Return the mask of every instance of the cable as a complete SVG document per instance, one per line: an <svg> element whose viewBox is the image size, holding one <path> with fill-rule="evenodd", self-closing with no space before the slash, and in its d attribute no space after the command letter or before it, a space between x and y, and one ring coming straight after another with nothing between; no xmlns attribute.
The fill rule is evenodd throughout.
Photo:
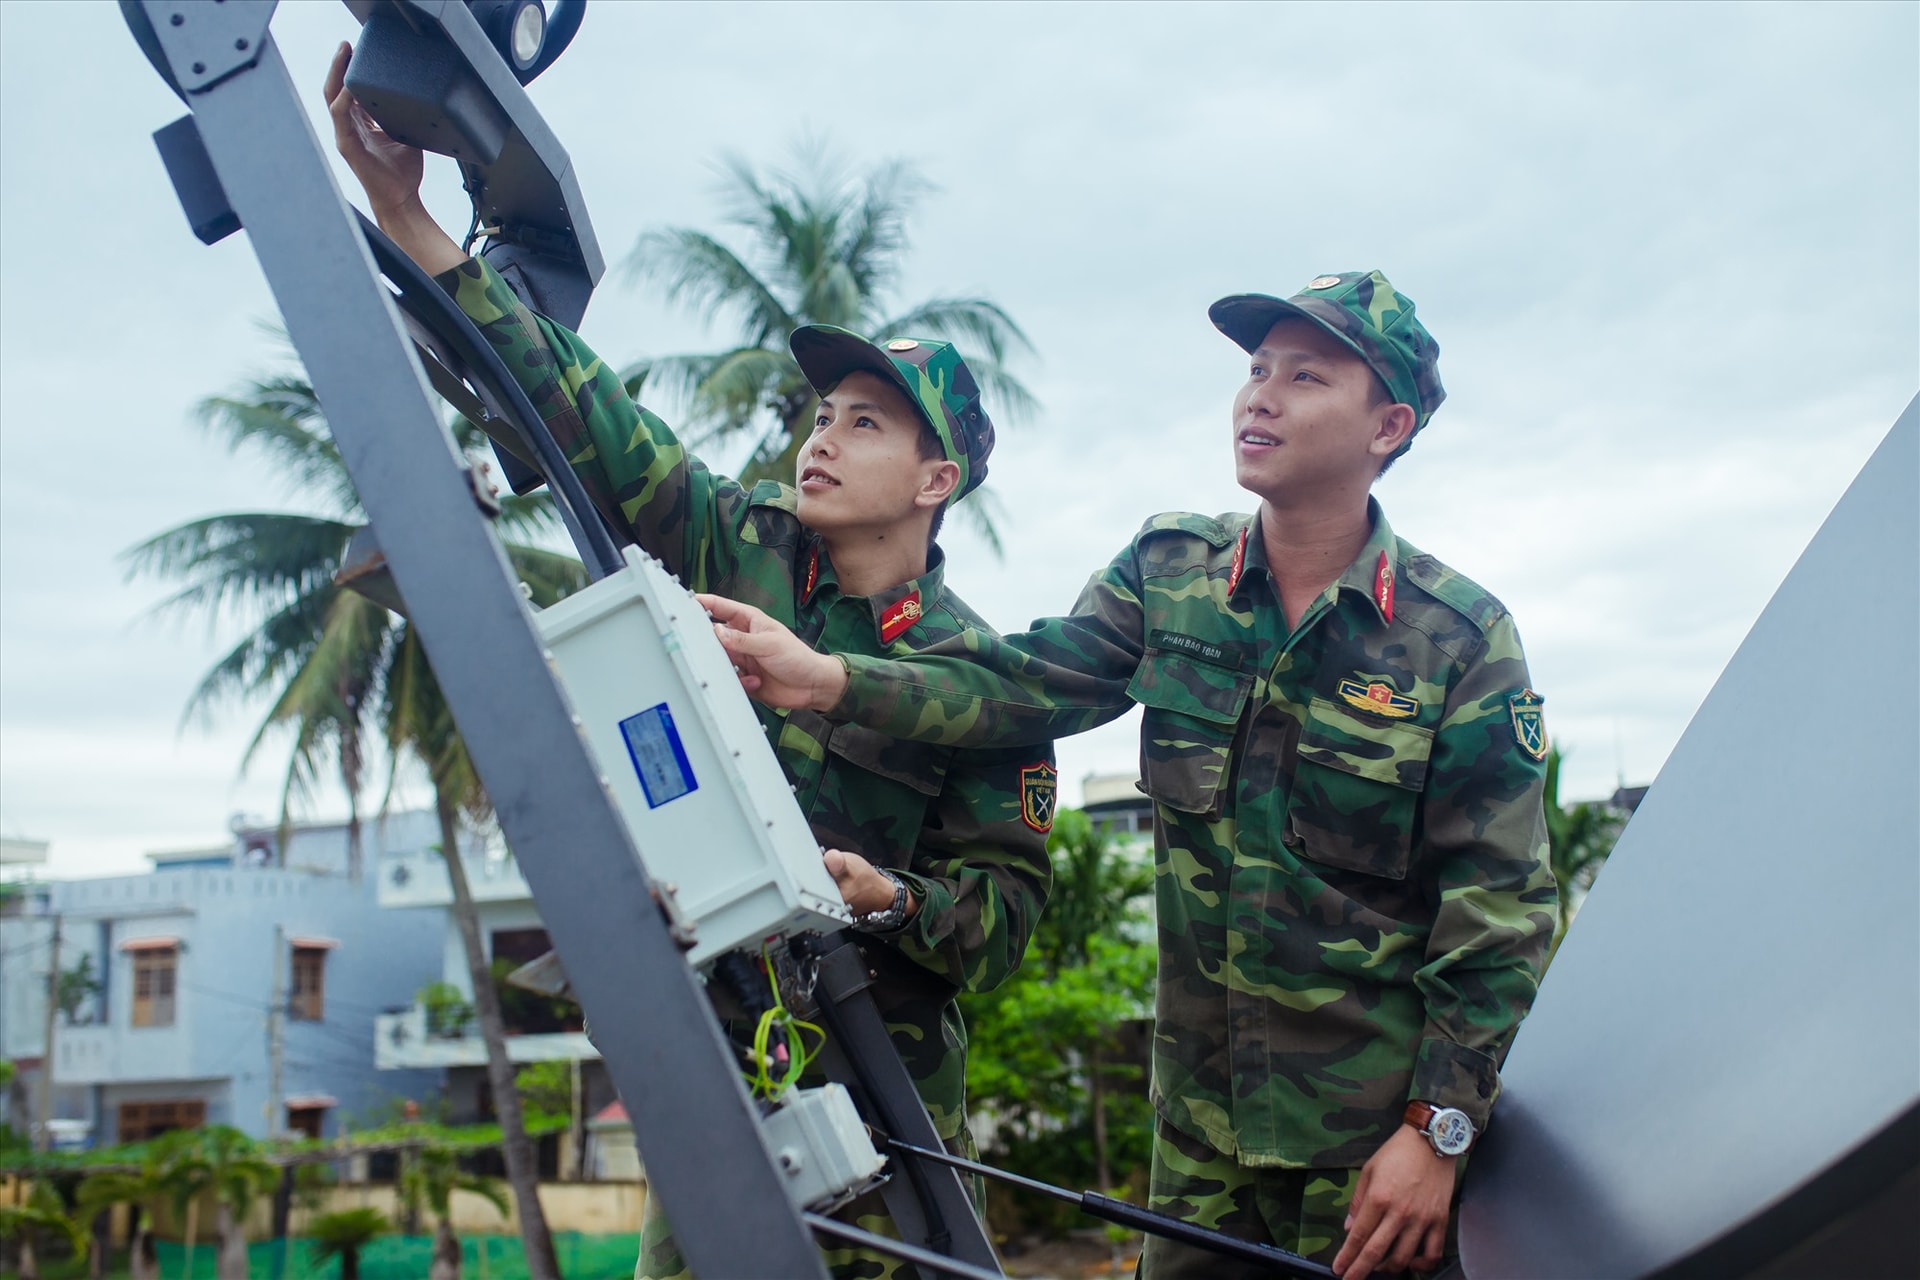
<svg viewBox="0 0 1920 1280"><path fill-rule="evenodd" d="M820 1027L795 1016L785 1006L780 993L777 974L767 950L763 947L762 958L774 1004L762 1012L757 1021L753 1041L752 1071L747 1078L751 1091L770 1102L777 1101L800 1080L813 1057L825 1040L825 1033ZM779 1075L772 1074L768 1068L784 1058L786 1064ZM805 1032L817 1037L811 1050L805 1045Z"/></svg>
<svg viewBox="0 0 1920 1280"><path fill-rule="evenodd" d="M517 429L538 457L562 517L591 575L597 580L621 569L626 564L599 512L533 404L499 356L447 294L365 215L354 212L379 269L399 286L398 305L447 343L468 367L480 373L502 399L510 424Z"/></svg>

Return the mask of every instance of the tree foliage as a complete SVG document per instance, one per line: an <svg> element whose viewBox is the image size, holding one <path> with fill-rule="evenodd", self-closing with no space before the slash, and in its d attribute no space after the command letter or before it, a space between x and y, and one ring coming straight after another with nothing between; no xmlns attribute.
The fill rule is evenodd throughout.
<svg viewBox="0 0 1920 1280"><path fill-rule="evenodd" d="M337 1257L340 1261L340 1280L359 1280L359 1252L375 1238L392 1230L390 1221L376 1209L362 1207L318 1215L309 1221L306 1232L309 1241L308 1264L310 1269L320 1267Z"/></svg>
<svg viewBox="0 0 1920 1280"><path fill-rule="evenodd" d="M1150 1118L1137 1046L1150 1011L1157 958L1148 903L1153 874L1142 851L1118 847L1079 810L1061 810L1048 845L1055 866L1053 893L1020 970L998 989L969 999L964 1009L969 1023L968 1091L970 1107L983 1118L984 1147L992 1157L1033 1177L1069 1186L1109 1186L1130 1182L1149 1155ZM1077 1224L1047 1201L992 1189L1002 1225L1057 1227Z"/></svg>
<svg viewBox="0 0 1920 1280"><path fill-rule="evenodd" d="M1009 357L1032 350L1022 330L1000 306L981 297L940 297L901 307L893 299L909 245L907 222L929 185L910 165L897 159L857 174L832 160L821 146L802 144L793 169L763 173L736 157L723 166L728 225L740 234L738 247L708 232L687 228L659 228L641 236L627 263L628 274L658 288L667 300L699 317L720 317L733 326L733 345L719 351L644 358L622 371L630 395L663 397L677 408L680 429L693 447L735 437L753 442L742 480L792 479L799 446L810 430L817 399L787 348L788 334L804 324L831 324L871 338L905 334L958 344L986 395L990 415L1003 424L1030 414L1036 405L1030 391L1005 368ZM993 540L991 512L978 493L959 509Z"/></svg>

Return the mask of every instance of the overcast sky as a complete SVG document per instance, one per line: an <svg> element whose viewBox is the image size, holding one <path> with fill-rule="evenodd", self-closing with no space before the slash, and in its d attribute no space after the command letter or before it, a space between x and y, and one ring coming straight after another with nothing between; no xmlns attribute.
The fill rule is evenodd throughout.
<svg viewBox="0 0 1920 1280"><path fill-rule="evenodd" d="M1035 420L1002 426L990 482L1006 509L1004 563L963 532L947 537L954 586L1002 629L1060 610L1153 511L1248 509L1232 478L1227 416L1244 358L1206 322L1206 305L1231 291L1289 293L1320 272L1379 267L1410 297L1442 346L1448 403L1377 492L1398 532L1488 587L1516 615L1575 798L1651 779L1774 588L1920 383L1920 10L1911 4L1769 6L643 5L594 0L576 45L531 91L574 159L603 251L615 262L652 226L720 227L714 163L727 152L778 165L803 135L826 139L856 168L904 156L938 186L920 207L899 301L972 292L994 298L1024 326L1039 354L1015 368L1043 402ZM236 763L262 706L180 730L181 705L233 632L142 620L162 588L124 581L117 553L167 526L219 511L299 508L302 501L253 457L229 455L192 423L192 403L278 365L256 323L275 314L244 234L207 249L190 236L148 136L180 113L108 4L9 3L0 6L0 832L51 841L56 874L139 869L143 851L219 841L233 812L277 813L276 751L240 781ZM609 360L712 348L729 336L611 274L588 312L583 334ZM330 49L357 28L338 3L282 3L273 31L314 115ZM1132 719L1060 745L1070 799L1085 773L1133 767ZM434 163L427 179L445 223L466 221L451 162Z"/></svg>

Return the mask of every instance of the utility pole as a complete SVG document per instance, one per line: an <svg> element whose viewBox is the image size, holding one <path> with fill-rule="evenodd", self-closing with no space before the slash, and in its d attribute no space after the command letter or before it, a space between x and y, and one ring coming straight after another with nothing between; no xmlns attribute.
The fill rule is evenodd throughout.
<svg viewBox="0 0 1920 1280"><path fill-rule="evenodd" d="M42 1152L51 1151L51 1133L54 1047L59 1001L61 933L62 917L56 913L53 918L50 959L47 980L42 1062L40 1072L40 1085L37 1102L37 1129L34 1142L35 1149Z"/></svg>
<svg viewBox="0 0 1920 1280"><path fill-rule="evenodd" d="M279 1132L284 1062L284 1026L288 996L285 987L285 969L287 953L284 925L275 924L272 963L273 985L267 1025L269 1061L269 1081L264 1120L264 1135L270 1139Z"/></svg>
<svg viewBox="0 0 1920 1280"><path fill-rule="evenodd" d="M569 1179L580 1182L585 1176L582 1083L582 1070L580 1057L576 1056L570 1060L570 1112L568 1138L571 1154Z"/></svg>

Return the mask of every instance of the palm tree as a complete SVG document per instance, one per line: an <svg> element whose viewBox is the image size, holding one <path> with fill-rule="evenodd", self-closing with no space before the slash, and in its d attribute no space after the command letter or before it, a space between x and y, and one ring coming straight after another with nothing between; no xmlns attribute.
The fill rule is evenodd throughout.
<svg viewBox="0 0 1920 1280"><path fill-rule="evenodd" d="M452 1227L451 1201L454 1190L464 1190L484 1197L504 1218L508 1212L508 1203L496 1180L466 1173L459 1168L456 1154L448 1148L429 1145L412 1154L400 1178L400 1192L409 1214L417 1214L423 1204L432 1211L436 1219L433 1248L428 1280L459 1280L463 1257L461 1244Z"/></svg>
<svg viewBox="0 0 1920 1280"><path fill-rule="evenodd" d="M316 1268L337 1257L341 1260L340 1280L359 1280L359 1252L374 1238L391 1230L391 1224L378 1210L363 1207L318 1215L308 1223L306 1233L311 1241L308 1257L309 1265Z"/></svg>
<svg viewBox="0 0 1920 1280"><path fill-rule="evenodd" d="M330 772L338 778L349 804L349 871L358 878L361 859L359 800L367 761L369 701L378 694L399 621L382 606L335 583L349 541L366 519L311 386L301 377L283 376L250 382L238 396L207 398L198 407L198 417L231 447L256 449L285 476L321 502L324 514L262 512L215 515L171 528L123 554L129 574L185 580L185 585L157 607L156 613L241 614L256 624L208 671L189 698L182 721L210 718L223 703L272 695L273 701L241 760L243 772L271 737L291 731L293 740L282 792L282 823ZM507 551L517 573L538 592L556 598L584 583L584 573L571 557L526 543L510 542ZM498 522L507 535L525 536L558 527L547 498L507 495ZM482 447L479 429L458 418L453 433L462 449Z"/></svg>
<svg viewBox="0 0 1920 1280"><path fill-rule="evenodd" d="M0 1205L0 1241L13 1241L15 1246L15 1275L21 1280L39 1280L37 1237L43 1233L52 1233L65 1239L75 1257L86 1257L91 1246L86 1233L66 1208L50 1182L38 1179L27 1182L22 1204Z"/></svg>
<svg viewBox="0 0 1920 1280"><path fill-rule="evenodd" d="M253 1141L232 1126L218 1125L191 1131L193 1140L172 1165L169 1181L176 1208L185 1211L187 1268L191 1273L198 1199L205 1193L213 1194L216 1214L216 1235L219 1241L216 1269L218 1280L248 1280L249 1266L245 1222L255 1200L280 1181L280 1166L260 1155Z"/></svg>
<svg viewBox="0 0 1920 1280"><path fill-rule="evenodd" d="M465 755L414 632L402 618L337 582L349 542L366 518L310 384L294 376L252 382L240 395L203 401L199 416L233 446L257 448L325 508L323 514L257 513L218 515L176 526L125 553L130 573L185 580L157 611L241 615L253 627L205 676L189 699L186 715L208 715L225 701L270 696L273 703L242 758L243 770L270 737L284 731L293 735L281 819L331 772L348 795L351 870L358 874L359 800L370 748L384 741L391 752L413 752L434 772L436 758ZM558 1275L537 1194L537 1169L510 1089L511 1070L495 1081L508 1174L518 1204L530 1271L537 1280ZM466 776L433 777L457 925L466 944L478 1004L492 996L474 912L448 815L485 810L469 764ZM507 557L537 604L547 605L585 584L584 568L569 555L522 542L508 542ZM552 531L558 523L548 498L503 495L497 524L507 536ZM490 1060L507 1061L496 1002L494 1018L480 1018ZM479 448L483 438L474 426L457 418L451 431L461 448Z"/></svg>
<svg viewBox="0 0 1920 1280"><path fill-rule="evenodd" d="M903 334L948 340L960 345L998 421L1018 419L1036 408L1032 394L1004 367L1009 354L1033 349L1023 331L999 305L980 297L942 297L896 310L888 302L908 246L907 220L929 185L906 161L888 161L862 174L849 173L816 145L801 144L796 171L760 175L739 157L724 162L724 191L732 206L726 221L746 233L747 246L739 252L707 233L682 227L645 232L627 261L629 275L659 285L668 300L702 317L728 315L736 321L736 345L723 351L642 359L622 371L629 393L637 397L649 387L682 404L684 436L695 448L722 438L749 437L754 448L740 478L791 480L799 446L809 431L817 398L788 351L787 336L803 324L831 324L871 337ZM963 509L997 549L991 509L977 497Z"/></svg>
<svg viewBox="0 0 1920 1280"><path fill-rule="evenodd" d="M154 1207L170 1195L174 1163L192 1139L191 1131L177 1131L146 1143L136 1170L102 1172L87 1176L77 1188L76 1199L82 1214L89 1219L119 1203L130 1207L128 1273L131 1280L158 1280L159 1271L152 1233Z"/></svg>

